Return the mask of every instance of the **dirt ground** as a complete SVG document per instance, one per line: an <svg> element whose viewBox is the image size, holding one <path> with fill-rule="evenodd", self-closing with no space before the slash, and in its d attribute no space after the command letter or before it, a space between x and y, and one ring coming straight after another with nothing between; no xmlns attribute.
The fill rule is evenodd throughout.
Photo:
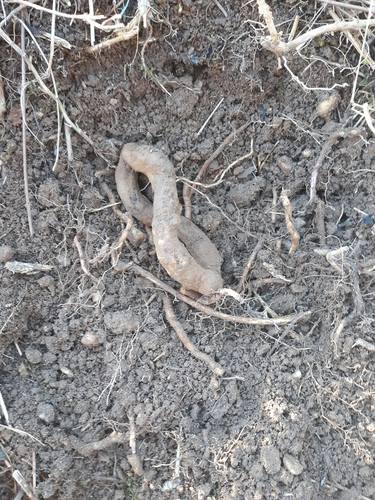
<svg viewBox="0 0 375 500"><path fill-rule="evenodd" d="M210 0L167 0L154 3L153 39L141 53L148 32L92 56L83 51L90 41L88 25L58 18L56 34L70 43L72 49L57 47L52 65L60 98L69 115L94 142L95 150L72 130L73 159L69 158L63 126L57 167L53 173L58 126L54 101L43 94L28 72L26 117L28 126L27 155L34 237L29 236L23 183L22 120L19 100L21 69L19 56L1 41L0 70L4 83L7 109L0 127L0 382L1 396L0 499L21 498L18 473L37 499L270 499L375 499L374 464L375 424L374 334L375 142L364 126L358 135L340 139L327 151L317 180L317 202L309 205L310 175L328 137L337 128L359 126L350 106L353 72L359 57L343 35L327 35L314 40L301 54L288 54L288 66L305 88L285 69L278 69L276 56L260 48L261 22L255 3L242 0L220 1L227 16ZM309 319L286 326L256 327L230 323L204 315L176 300L174 312L193 342L225 368L224 377L216 378L205 364L189 355L165 320L161 291L131 271L114 271L106 253L125 226L113 212L101 185L103 178L118 200L113 173L122 143L140 141L160 147L174 163L177 176L191 179L230 132L249 121L249 125L211 165L207 181L212 182L221 171L253 148L253 155L232 167L218 186L193 195L193 219L218 246L224 260L222 270L226 287L235 289L258 240L264 238L240 303L227 296L213 306L229 314L269 317L311 310ZM270 3L283 33L289 33L295 16L300 15L300 30L314 18L318 4L290 1ZM160 267L148 236L139 246L124 247L120 260L132 260L168 284L178 287ZM28 11L25 21L48 57L49 43L41 34L50 30L50 15ZM282 188L287 189L300 242L296 252L289 255L290 238L279 198ZM334 84L341 100L327 121L316 115L315 110ZM10 272L5 263L13 260L52 266L49 270L31 275ZM73 238L78 234L93 279L83 272ZM128 433L133 427L142 474L136 475ZM43 67L30 34L26 31L26 49L41 72ZM363 91L373 88L370 72L363 68L358 82ZM20 44L20 25L10 23L6 31ZM109 15L111 2L95 2L98 11ZM199 130L220 100L221 104L198 136ZM131 1L128 14L133 16L137 2ZM331 20L321 12L320 22ZM110 166L106 176L96 175Z"/></svg>

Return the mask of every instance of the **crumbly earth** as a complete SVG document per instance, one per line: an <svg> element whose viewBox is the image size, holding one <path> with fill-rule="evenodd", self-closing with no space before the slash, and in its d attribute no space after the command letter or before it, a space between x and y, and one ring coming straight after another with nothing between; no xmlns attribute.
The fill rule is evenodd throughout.
<svg viewBox="0 0 375 500"><path fill-rule="evenodd" d="M145 74L140 45L133 39L90 57L81 49L89 44L88 26L58 19L56 34L71 43L72 50L57 48L53 65L59 95L70 117L93 139L96 151L71 129L73 161L68 161L64 127L61 132L58 163L54 171L58 125L54 104L32 81L27 89L27 159L35 237L29 235L23 187L21 117L19 104L20 60L1 42L0 68L5 84L7 110L0 128L1 207L0 218L0 388L9 419L1 408L0 498L13 500L19 488L11 473L18 470L40 499L270 499L375 499L374 466L375 420L373 351L361 339L374 344L374 274L371 267L374 245L374 140L363 131L362 138L339 140L327 154L317 181L318 204L308 205L311 172L327 137L340 123L351 126L350 87L339 87L340 103L327 122L314 115L317 104L327 95L323 90L304 90L286 70L278 70L276 58L259 47L259 19L255 2L221 1L228 18L209 0L155 1L162 22L153 22L153 38L144 51ZM193 342L225 368L224 378L215 379L205 364L191 357L164 319L161 291L131 272L115 272L108 258L108 250L125 228L113 212L101 184L103 179L115 193L113 170L99 178L97 173L115 165L123 142L145 141L162 149L175 164L177 176L193 179L200 167L230 132L248 121L250 126L210 165L209 183L228 165L253 149L253 155L233 166L221 184L193 196L193 219L218 246L224 258L223 273L226 288L235 288L259 238L264 238L240 304L226 296L215 307L232 314L287 314L311 309L313 315L305 322L284 327L260 328L231 324L205 316L176 301L175 313ZM334 84L352 83L353 73L341 69L345 51L347 67L358 58L341 37L328 35L311 43L302 56L289 55L288 66L309 88L329 88ZM301 15L300 26L312 21L314 2L274 1L271 5L284 33L289 33L295 14ZM176 287L159 266L149 236L139 246L125 247L120 259L132 260ZM289 255L290 241L279 196L282 188L287 189L301 241L295 255ZM50 16L33 14L27 22L47 56L50 43L40 35L50 29ZM5 265L10 260L51 265L52 270L32 275L12 274ZM144 471L137 476L129 440L130 422L134 422L136 449ZM73 239L77 233L92 277L84 274ZM35 47L27 34L27 50L43 73ZM200 128L222 97L222 103L199 136ZM331 265L323 254L343 247ZM109 2L96 2L97 11L107 13ZM8 30L19 44L19 26ZM105 447L85 446L100 441ZM148 37L143 31L139 43Z"/></svg>

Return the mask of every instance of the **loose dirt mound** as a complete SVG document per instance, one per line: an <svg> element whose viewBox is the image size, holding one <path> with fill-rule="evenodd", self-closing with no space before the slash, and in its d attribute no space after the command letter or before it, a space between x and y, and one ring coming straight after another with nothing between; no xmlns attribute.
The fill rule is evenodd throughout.
<svg viewBox="0 0 375 500"><path fill-rule="evenodd" d="M212 499L325 498L346 499L375 498L374 467L374 284L375 144L350 108L351 90L358 55L344 36L328 34L312 41L302 55L288 54L288 69L278 70L276 57L260 47L260 35L266 34L254 1L156 1L152 38L142 52L147 33L94 54L88 54L89 26L56 18L56 35L70 43L71 49L57 44L53 67L61 102L69 115L93 141L95 150L75 132L62 129L58 163L53 173L58 126L55 105L33 81L27 88L27 155L34 237L30 239L23 188L21 110L19 105L20 61L5 42L1 42L0 72L3 77L7 109L0 127L1 208L0 217L0 370L1 398L0 498L14 499L22 486L42 499ZM226 371L220 379L183 347L165 319L162 292L139 275L115 271L107 257L126 225L112 209L124 209L110 200L104 182L119 202L113 172L123 143L144 142L162 150L174 164L177 177L194 180L201 166L232 131L250 121L249 126L212 162L205 182L213 183L232 162L236 162L217 185L209 189L198 186L192 201L192 219L217 246L223 258L224 287L236 289L245 266L259 239L264 238L241 293L243 304L225 295L213 307L230 314L268 318L311 310L313 314L304 322L282 326L261 327L232 324L203 314L176 300L173 306L177 318L197 348L214 358ZM290 1L271 4L279 29L289 34L296 14L300 16L300 27L331 19L311 3ZM150 236L142 225L134 226L145 235L122 249L120 260L131 260L177 288L158 263ZM27 9L25 23L48 56L51 16ZM336 139L325 151L317 181L317 201L309 205L311 174L326 142L339 127L360 127L360 134ZM293 208L293 223L301 238L293 254L280 195L283 187ZM31 274L12 273L7 267L13 261L50 265L52 270ZM315 113L318 103L334 93L341 99L326 121ZM368 96L372 84L366 64L361 67L358 89ZM30 34L26 30L26 50L38 68L38 56ZM20 44L20 23L6 26L15 43ZM108 2L94 2L96 10L109 16ZM129 20L135 11L135 1L129 2ZM217 105L216 111L199 134L200 129ZM74 13L60 1L62 11ZM182 181L177 184L182 203ZM99 43L106 35L96 32Z"/></svg>

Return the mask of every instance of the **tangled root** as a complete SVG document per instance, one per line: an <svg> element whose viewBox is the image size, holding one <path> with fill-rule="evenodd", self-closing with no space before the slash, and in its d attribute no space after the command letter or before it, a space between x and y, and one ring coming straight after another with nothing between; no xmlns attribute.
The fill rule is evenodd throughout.
<svg viewBox="0 0 375 500"><path fill-rule="evenodd" d="M116 172L116 184L119 195L129 213L145 225L152 226L153 237L157 256L161 264L170 276L181 284L184 289L198 292L204 295L212 293L223 287L223 281L220 270L222 262L222 258L214 245L202 231L191 221L180 215L181 209L177 194L175 173L173 165L163 153L152 146L133 143L128 143L123 146ZM154 199L153 204L140 192L137 173L141 173L148 177L154 192Z"/></svg>

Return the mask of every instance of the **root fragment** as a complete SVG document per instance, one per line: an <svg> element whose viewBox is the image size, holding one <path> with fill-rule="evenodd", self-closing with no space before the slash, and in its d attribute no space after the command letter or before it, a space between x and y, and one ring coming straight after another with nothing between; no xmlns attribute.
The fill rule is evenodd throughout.
<svg viewBox="0 0 375 500"><path fill-rule="evenodd" d="M375 19L371 19L367 20L363 19L357 19L350 21L341 21L327 24L310 30L288 42L285 42L275 37L271 31L271 37L266 37L262 42L263 48L272 52L278 57L284 57L287 53L301 49L304 45L315 38L320 37L328 33L343 32L358 31L367 27L375 26Z"/></svg>
<svg viewBox="0 0 375 500"><path fill-rule="evenodd" d="M221 377L224 373L224 368L219 364L211 357L205 353L201 352L193 343L188 337L179 321L177 319L174 312L171 300L167 295L163 295L163 302L165 314L167 320L170 325L174 330L179 339L183 344L186 349L196 358L205 363L212 371L215 375Z"/></svg>
<svg viewBox="0 0 375 500"><path fill-rule="evenodd" d="M349 137L361 137L365 130L358 128L351 128L349 129L340 129L332 133L328 138L323 146L320 154L313 169L311 176L310 185L310 196L308 204L310 205L315 202L317 197L316 193L316 189L317 181L320 169L322 166L325 158L334 144L340 139L343 139Z"/></svg>
<svg viewBox="0 0 375 500"><path fill-rule="evenodd" d="M95 282L98 280L92 275L92 274L89 269L86 257L83 250L81 244L80 239L81 235L78 232L75 236L73 241L78 253L81 267L85 275L86 275Z"/></svg>
<svg viewBox="0 0 375 500"><path fill-rule="evenodd" d="M264 241L262 237L256 245L247 262L245 266L240 280L238 285L237 290L240 293L244 290L246 281L252 269L256 259L258 253L263 245Z"/></svg>
<svg viewBox="0 0 375 500"><path fill-rule="evenodd" d="M110 435L102 439L103 440L96 441L78 446L77 445L75 450L83 456L87 457L91 455L96 452L104 450L109 448L115 444L121 444L126 442L127 438L126 434L121 433L114 430Z"/></svg>
<svg viewBox="0 0 375 500"><path fill-rule="evenodd" d="M128 461L131 466L134 473L139 476L142 476L144 473L142 462L137 452L136 441L136 432L134 419L134 415L132 413L128 415L129 421L129 445L131 449L131 454L126 457Z"/></svg>
<svg viewBox="0 0 375 500"><path fill-rule="evenodd" d="M300 236L294 225L292 211L292 206L290 201L287 195L287 193L283 188L280 196L280 200L282 204L284 209L285 219L288 231L291 237L291 246L289 252L290 255L293 255L299 246Z"/></svg>
<svg viewBox="0 0 375 500"><path fill-rule="evenodd" d="M107 197L111 205L112 210L117 217L126 225L125 229L126 233L122 239L120 238L117 244L120 244L120 240L122 241L121 249L127 238L129 242L135 246L137 246L146 239L144 233L134 226L132 217L130 215L123 212L118 208L118 204L113 193L108 186L103 180L100 184L101 189Z"/></svg>

